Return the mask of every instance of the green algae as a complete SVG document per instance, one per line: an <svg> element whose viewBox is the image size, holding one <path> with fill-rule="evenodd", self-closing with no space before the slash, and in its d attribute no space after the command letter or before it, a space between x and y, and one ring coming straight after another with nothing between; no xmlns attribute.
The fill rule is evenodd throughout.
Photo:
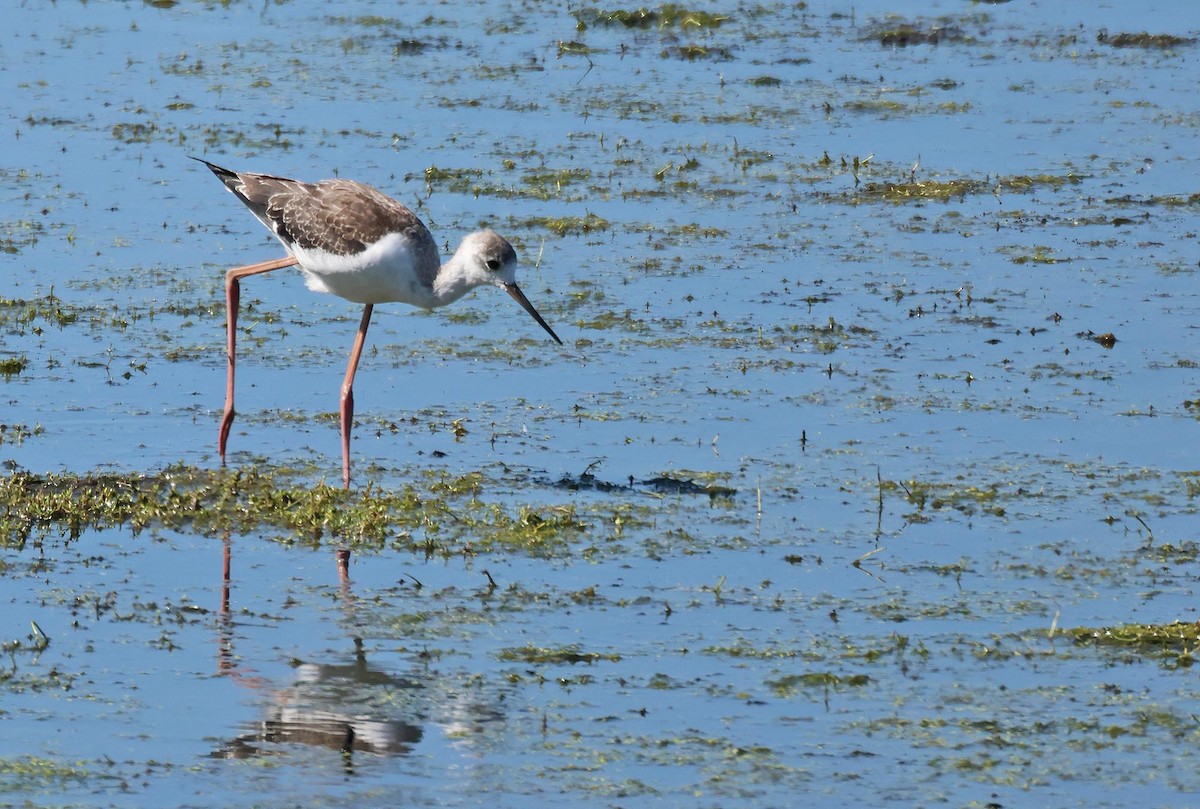
<svg viewBox="0 0 1200 809"><path fill-rule="evenodd" d="M16 331L22 333L31 326L40 322L60 328L73 324L83 318L92 319L99 316L102 310L94 306L77 306L64 301L51 291L45 295L30 299L0 298L0 327L7 331Z"/></svg>
<svg viewBox="0 0 1200 809"><path fill-rule="evenodd" d="M945 180L918 180L911 178L907 181L883 182L869 182L853 193L852 201L883 201L897 203L920 201L937 201L944 202L984 193L995 194L1005 191L1016 193L1028 193L1040 188L1060 189L1066 186L1080 183L1083 179L1078 175L1069 173L1060 175L1045 174L1000 176L993 178L953 178Z"/></svg>
<svg viewBox="0 0 1200 809"><path fill-rule="evenodd" d="M1096 38L1098 43L1108 45L1115 48L1126 48L1137 47L1147 49L1174 49L1195 44L1197 39L1188 37L1182 37L1170 34L1151 34L1147 32L1110 34L1106 31L1101 31Z"/></svg>
<svg viewBox="0 0 1200 809"><path fill-rule="evenodd" d="M28 425L23 423L0 423L0 445L22 445L26 439L42 435L45 431L41 424Z"/></svg>
<svg viewBox="0 0 1200 809"><path fill-rule="evenodd" d="M479 501L480 483L477 477L454 479L443 476L427 480L425 492L410 486L391 491L372 487L353 492L321 482L311 484L289 478L285 472L219 471L177 465L154 474L114 473L36 475L19 471L0 480L0 545L19 548L31 542L37 547L55 535L74 541L87 531L126 526L132 531L187 530L210 536L264 532L287 544L319 545L326 542L359 550L402 549L433 555L517 548L539 555L553 552L566 537L575 536L586 527L570 506L539 509L524 504L514 514L499 505Z"/></svg>
<svg viewBox="0 0 1200 809"><path fill-rule="evenodd" d="M0 359L0 376L7 380L14 376L21 374L26 368L28 364L28 358L23 356L21 357L12 357Z"/></svg>
<svg viewBox="0 0 1200 809"><path fill-rule="evenodd" d="M660 51L661 58L674 58L689 61L705 60L718 61L732 61L734 57L733 51L729 48L714 46L704 46L693 44L678 46L672 46Z"/></svg>
<svg viewBox="0 0 1200 809"><path fill-rule="evenodd" d="M1011 261L1015 264L1021 265L1029 263L1050 265L1055 264L1069 259L1062 259L1053 255L1052 249L1046 246L1035 246L1031 253L1022 253L1011 257Z"/></svg>
<svg viewBox="0 0 1200 809"><path fill-rule="evenodd" d="M156 139L159 134L159 128L156 122L130 122L114 124L111 129L111 134L113 138L125 144L149 143Z"/></svg>
<svg viewBox="0 0 1200 809"><path fill-rule="evenodd" d="M756 646L741 638L738 642L730 644L708 646L701 651L705 654L725 656L737 659L776 660L784 660L800 657L802 653L798 649L774 646L764 648Z"/></svg>
<svg viewBox="0 0 1200 809"><path fill-rule="evenodd" d="M96 777L96 772L88 767L85 762L67 762L62 760L30 755L0 758L0 794L7 792L19 792L27 790L56 790L73 783L82 783Z"/></svg>
<svg viewBox="0 0 1200 809"><path fill-rule="evenodd" d="M917 45L937 45L943 42L958 43L966 43L975 42L974 38L968 36L960 26L945 22L925 23L894 22L890 21L875 26L861 37L861 41L878 41L882 47L907 47Z"/></svg>
<svg viewBox="0 0 1200 809"><path fill-rule="evenodd" d="M665 4L653 9L646 7L630 10L605 10L594 8L583 9L573 12L579 30L585 30L590 26L622 26L628 28L655 28L710 29L717 28L730 19L730 15L688 9L672 4Z"/></svg>
<svg viewBox="0 0 1200 809"><path fill-rule="evenodd" d="M892 202L902 202L916 200L932 200L944 202L954 198L962 198L969 194L978 193L986 188L984 181L965 179L955 179L943 181L901 182L895 183L868 183L863 190L863 195L869 198L873 197Z"/></svg>
<svg viewBox="0 0 1200 809"><path fill-rule="evenodd" d="M967 515L972 515L980 512L997 516L1005 515L1004 494L996 484L983 487L960 483L941 483L911 479L906 481L893 481L885 480L881 482L882 492L893 493L903 492L904 499L915 508L915 512L906 515L906 520L919 521L927 519L926 510L939 511L951 509Z"/></svg>
<svg viewBox="0 0 1200 809"><path fill-rule="evenodd" d="M1062 630L1063 634L1072 638L1077 645L1136 654L1140 656L1157 659L1174 665L1189 666L1193 664L1196 651L1200 644L1200 622L1175 622L1170 624L1130 624L1101 628L1082 627Z"/></svg>
<svg viewBox="0 0 1200 809"><path fill-rule="evenodd" d="M584 234L599 231L606 231L611 227L610 222L597 215L589 213L583 216L545 217L533 217L527 220L525 224L531 227L540 227L548 230L560 237L576 233Z"/></svg>
<svg viewBox="0 0 1200 809"><path fill-rule="evenodd" d="M424 170L423 175L427 186L445 186L449 190L461 193L470 188L483 174L481 169L463 168L449 169L441 168L435 165L431 165ZM405 179L411 179L413 175L408 175Z"/></svg>
<svg viewBox="0 0 1200 809"><path fill-rule="evenodd" d="M864 674L841 675L830 672L807 672L802 674L793 674L768 680L767 684L778 697L790 698L811 690L839 690L847 688L863 688L871 683L871 676Z"/></svg>
<svg viewBox="0 0 1200 809"><path fill-rule="evenodd" d="M619 654L581 651L577 645L557 648L545 648L528 644L521 647L510 647L499 650L496 654L497 658L503 661L557 665L562 664L591 664L603 661L618 662L622 659Z"/></svg>
<svg viewBox="0 0 1200 809"><path fill-rule="evenodd" d="M19 253L25 248L37 244L40 238L45 233L45 227L42 223L35 220L18 220L6 222L0 222L0 253L14 255Z"/></svg>
<svg viewBox="0 0 1200 809"><path fill-rule="evenodd" d="M1162 206L1168 208L1187 208L1200 205L1200 191L1186 196L1178 195L1153 195L1141 197L1129 195L1108 198L1104 201L1108 204L1126 206Z"/></svg>
<svg viewBox="0 0 1200 809"><path fill-rule="evenodd" d="M570 168L554 169L547 166L525 171L522 178L521 196L541 200L560 199L564 198L564 191L570 187L586 183L592 179L593 173L589 168Z"/></svg>

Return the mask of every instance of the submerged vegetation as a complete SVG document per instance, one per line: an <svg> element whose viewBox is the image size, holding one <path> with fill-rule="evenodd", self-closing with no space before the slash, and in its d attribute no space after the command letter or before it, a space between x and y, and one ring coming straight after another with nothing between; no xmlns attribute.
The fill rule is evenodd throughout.
<svg viewBox="0 0 1200 809"><path fill-rule="evenodd" d="M29 299L0 298L0 328L10 332L34 327L39 322L61 328L76 322L82 317L98 314L99 310L92 306L77 306L65 302L51 291L44 295Z"/></svg>
<svg viewBox="0 0 1200 809"><path fill-rule="evenodd" d="M968 42L972 40L958 25L943 23L912 23L890 21L873 27L861 38L866 41L878 41L883 47L906 47L916 45L937 45L943 42Z"/></svg>
<svg viewBox="0 0 1200 809"><path fill-rule="evenodd" d="M31 427L23 423L0 423L0 445L21 445L27 438L39 436L45 432L41 424L36 424Z"/></svg>
<svg viewBox="0 0 1200 809"><path fill-rule="evenodd" d="M1151 34L1146 32L1110 34L1107 30L1103 30L1095 37L1098 43L1108 45L1115 48L1139 47L1149 49L1172 49L1195 44L1197 39L1190 37L1183 37L1171 34Z"/></svg>
<svg viewBox="0 0 1200 809"><path fill-rule="evenodd" d="M24 248L37 243L45 229L41 222L34 221L18 221L14 222L0 222L0 253L5 254L16 255Z"/></svg>
<svg viewBox="0 0 1200 809"><path fill-rule="evenodd" d="M962 199L970 195L985 193L999 194L1003 192L1029 193L1041 188L1057 189L1080 183L1082 178L1077 175L1069 173L1061 175L1021 175L990 178L956 178L945 180L917 180L914 176L907 181L869 182L851 192L855 201L868 201L875 200L899 203L915 201L934 201L947 202L953 199Z"/></svg>
<svg viewBox="0 0 1200 809"><path fill-rule="evenodd" d="M1078 645L1095 647L1104 650L1141 657L1157 658L1166 664L1190 668L1196 661L1196 655L1200 648L1200 622L1175 622L1167 625L1133 624L1096 629L1083 627L1065 631Z"/></svg>
<svg viewBox="0 0 1200 809"><path fill-rule="evenodd" d="M284 543L315 545L329 543L361 550L391 548L441 555L501 548L538 554L551 553L563 535L576 535L587 527L570 506L520 507L514 515L501 507L478 500L479 480L473 476L459 479L433 478L424 492L409 486L393 492L370 488L355 493L323 483L308 485L279 473L248 471L214 471L176 465L156 474L36 475L16 472L0 480L0 543L8 547L40 546L48 537L58 535L74 541L87 530L126 527L137 533L148 529L188 530L210 536L262 532Z"/></svg>
<svg viewBox="0 0 1200 809"><path fill-rule="evenodd" d="M730 19L729 15L704 11L687 9L674 4L665 4L655 8L644 7L631 10L604 10L596 8L588 8L573 12L580 31L590 26L620 25L629 28L674 28L689 29L716 28Z"/></svg>

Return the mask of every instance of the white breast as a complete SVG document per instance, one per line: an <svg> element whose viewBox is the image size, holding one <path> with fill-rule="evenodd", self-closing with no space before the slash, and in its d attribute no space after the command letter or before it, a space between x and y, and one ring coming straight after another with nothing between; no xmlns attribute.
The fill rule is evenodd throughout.
<svg viewBox="0 0 1200 809"><path fill-rule="evenodd" d="M391 233L356 255L337 255L318 248L305 249L297 245L290 245L290 251L297 259L310 289L336 295L350 301L364 304L371 303L402 302L424 308L431 308L436 305L431 282L439 267L418 267L418 252L412 250L412 241L402 234Z"/></svg>

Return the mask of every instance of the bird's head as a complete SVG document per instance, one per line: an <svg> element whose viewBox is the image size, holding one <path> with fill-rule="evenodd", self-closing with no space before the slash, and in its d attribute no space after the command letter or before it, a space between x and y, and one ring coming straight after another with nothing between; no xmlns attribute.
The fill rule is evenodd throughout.
<svg viewBox="0 0 1200 809"><path fill-rule="evenodd" d="M486 229L469 234L463 241L455 255L454 262L470 286L492 285L501 287L529 313L555 341L562 345L561 340L528 300L516 283L517 257L515 250L508 241L492 230Z"/></svg>

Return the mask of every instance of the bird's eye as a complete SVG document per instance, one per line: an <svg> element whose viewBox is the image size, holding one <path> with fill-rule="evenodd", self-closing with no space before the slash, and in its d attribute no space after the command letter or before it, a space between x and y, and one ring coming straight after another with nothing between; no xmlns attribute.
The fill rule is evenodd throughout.
<svg viewBox="0 0 1200 809"><path fill-rule="evenodd" d="M501 262L497 259L492 258L486 261L487 268L491 271L498 271L501 267Z"/></svg>

